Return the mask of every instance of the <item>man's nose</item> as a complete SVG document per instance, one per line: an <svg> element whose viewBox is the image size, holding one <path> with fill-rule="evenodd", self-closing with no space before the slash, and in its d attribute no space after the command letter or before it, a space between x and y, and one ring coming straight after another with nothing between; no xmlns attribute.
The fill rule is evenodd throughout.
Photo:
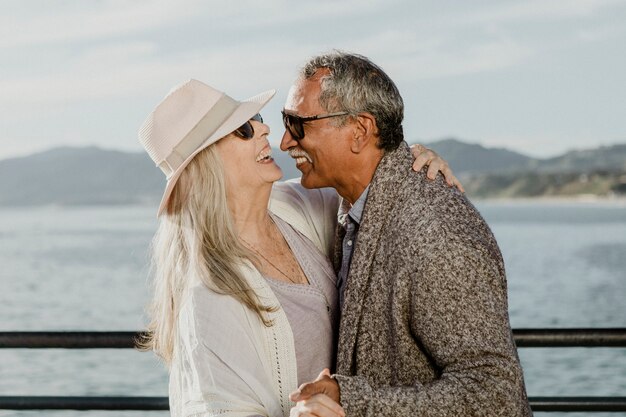
<svg viewBox="0 0 626 417"><path fill-rule="evenodd" d="M293 137L287 129L286 128L281 141L280 148L283 151L287 151L291 148L295 146L297 146L298 143Z"/></svg>

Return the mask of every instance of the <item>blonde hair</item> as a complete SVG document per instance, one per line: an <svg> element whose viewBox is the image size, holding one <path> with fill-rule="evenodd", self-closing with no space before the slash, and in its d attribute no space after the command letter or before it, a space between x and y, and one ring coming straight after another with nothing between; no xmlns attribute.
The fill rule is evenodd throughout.
<svg viewBox="0 0 626 417"><path fill-rule="evenodd" d="M239 241L227 203L223 165L215 146L209 146L195 156L182 173L169 199L166 212L162 217L152 243L153 299L149 306L150 322L146 333L138 343L140 349L155 351L168 365L171 361L177 328L177 320L183 296L192 276L198 276L208 288L218 293L230 295L257 313L267 327L273 324L265 315L277 308L263 305L242 274L241 267L246 259L256 263L254 257Z"/></svg>

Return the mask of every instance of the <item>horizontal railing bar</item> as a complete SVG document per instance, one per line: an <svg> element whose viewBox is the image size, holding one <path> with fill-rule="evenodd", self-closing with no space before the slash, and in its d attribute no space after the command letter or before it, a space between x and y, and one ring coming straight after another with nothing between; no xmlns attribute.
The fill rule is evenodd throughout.
<svg viewBox="0 0 626 417"><path fill-rule="evenodd" d="M547 329L519 329L513 330L515 340L517 347L626 347L626 328L582 328L560 329Z"/></svg>
<svg viewBox="0 0 626 417"><path fill-rule="evenodd" d="M529 400L533 412L615 412L626 411L626 397L530 397Z"/></svg>
<svg viewBox="0 0 626 417"><path fill-rule="evenodd" d="M138 339L144 334L143 332L125 331L36 331L29 332L25 331L17 331L15 332L0 332L0 348L56 348L77 349L100 348L113 348L117 349L126 348L134 348Z"/></svg>
<svg viewBox="0 0 626 417"><path fill-rule="evenodd" d="M0 396L0 409L23 410L145 410L169 410L168 397L137 397L115 396L19 396Z"/></svg>
<svg viewBox="0 0 626 417"><path fill-rule="evenodd" d="M66 396L0 396L0 409L23 410L112 410L169 410L168 397L132 397L118 396L88 397ZM609 412L626 411L626 397L533 397L528 398L533 412Z"/></svg>
<svg viewBox="0 0 626 417"><path fill-rule="evenodd" d="M100 332L90 331L35 331L29 332L13 331L11 332L0 332L0 348L57 348L76 349L99 348L133 348L137 339L146 334L143 332L126 331L112 332L104 331ZM626 347L626 328L573 328L571 329L517 329L513 332L517 347Z"/></svg>

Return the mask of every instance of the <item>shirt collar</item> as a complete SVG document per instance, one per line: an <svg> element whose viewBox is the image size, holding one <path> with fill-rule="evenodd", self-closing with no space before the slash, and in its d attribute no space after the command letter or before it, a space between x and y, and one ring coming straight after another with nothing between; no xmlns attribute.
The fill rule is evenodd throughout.
<svg viewBox="0 0 626 417"><path fill-rule="evenodd" d="M339 209L338 215L339 223L343 225L345 223L346 215L349 215L355 223L360 224L368 194L369 190L369 183L368 185L359 197L352 206L344 199Z"/></svg>

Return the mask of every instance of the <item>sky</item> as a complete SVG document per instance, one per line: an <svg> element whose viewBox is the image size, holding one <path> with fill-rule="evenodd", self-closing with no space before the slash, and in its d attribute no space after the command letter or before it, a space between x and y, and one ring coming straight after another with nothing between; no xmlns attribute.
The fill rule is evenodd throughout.
<svg viewBox="0 0 626 417"><path fill-rule="evenodd" d="M272 130L270 142L277 146L284 132L279 114L299 67L309 57L335 48L366 55L385 70L397 84L405 102L405 138L428 142L450 137L491 147L503 147L537 157L555 156L569 150L626 142L626 2L622 0L431 0L361 0L298 2L283 0L245 1L179 0L175 1L113 0L40 1L0 0L0 159L26 155L59 146L97 146L108 149L141 151L136 132L145 118L174 85L194 77L241 100L274 87L278 92L262 113Z"/></svg>

